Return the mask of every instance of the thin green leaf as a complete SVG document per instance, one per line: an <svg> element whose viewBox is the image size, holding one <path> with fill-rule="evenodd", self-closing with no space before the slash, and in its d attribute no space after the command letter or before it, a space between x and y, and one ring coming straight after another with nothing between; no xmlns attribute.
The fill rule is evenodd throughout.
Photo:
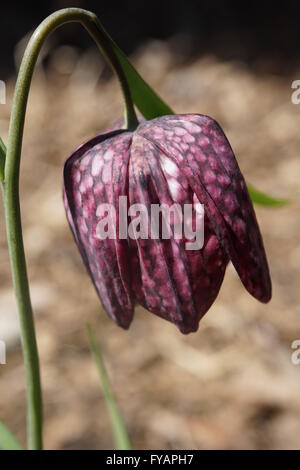
<svg viewBox="0 0 300 470"><path fill-rule="evenodd" d="M91 326L87 324L87 329L90 347L93 356L98 369L101 384L106 404L109 414L113 432L116 446L118 450L130 450L131 447L129 439L123 420L121 416L114 396L111 388L104 364L100 347L96 342L94 336Z"/></svg>
<svg viewBox="0 0 300 470"><path fill-rule="evenodd" d="M120 49L114 44L115 49L127 78L133 99L137 107L146 119L153 119L160 116L174 114L172 110L154 91L143 79L134 68Z"/></svg>
<svg viewBox="0 0 300 470"><path fill-rule="evenodd" d="M160 116L174 114L172 110L154 91L144 80L130 62L126 56L100 24L98 25L105 35L113 48L119 59L128 82L133 100L140 111L146 119L153 119Z"/></svg>
<svg viewBox="0 0 300 470"><path fill-rule="evenodd" d="M0 449L5 450L24 450L23 446L21 444L14 435L0 419Z"/></svg>
<svg viewBox="0 0 300 470"><path fill-rule="evenodd" d="M5 165L6 151L6 147L0 136L0 178L3 183L4 179L4 171Z"/></svg>
<svg viewBox="0 0 300 470"><path fill-rule="evenodd" d="M288 199L278 199L271 196L254 188L253 186L248 183L247 184L248 190L251 198L253 202L259 205L273 207L280 207L290 203L291 201Z"/></svg>

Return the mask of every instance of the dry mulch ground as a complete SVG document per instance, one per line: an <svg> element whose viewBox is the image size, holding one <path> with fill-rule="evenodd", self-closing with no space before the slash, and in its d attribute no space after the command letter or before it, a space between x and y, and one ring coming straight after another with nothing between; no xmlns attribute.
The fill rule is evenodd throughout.
<svg viewBox="0 0 300 470"><path fill-rule="evenodd" d="M112 448L113 440L95 366L90 357L85 328L86 321L93 323L101 343L111 381L135 448L198 448L257 449L300 448L300 367L291 363L291 341L300 338L300 234L299 200L287 207L279 209L256 208L270 264L274 292L272 301L267 305L260 304L248 295L230 265L220 295L194 335L182 336L174 326L138 308L131 328L127 333L114 325L103 311L82 263L67 225L61 198L62 165L68 153L120 116L121 98L117 82L101 76L102 65L93 49L79 58L76 50L61 48L52 53L47 73L41 68L36 73L29 102L22 161L21 196L25 244L34 305L44 393L45 424L44 429L46 447L63 449ZM180 64L166 43L150 43L137 53L134 62L143 75L176 111L209 114L218 120L227 134L246 178L259 188L281 197L296 196L300 180L300 107L291 104L291 82L299 76L282 78L270 75L256 74L239 63L221 63L212 56ZM25 395L22 359L17 335L16 312L11 282L3 221L0 226L0 338L8 341L7 364L0 367L0 415L24 443L25 437ZM6 140L14 79L8 85L8 104L0 107L0 133Z"/></svg>

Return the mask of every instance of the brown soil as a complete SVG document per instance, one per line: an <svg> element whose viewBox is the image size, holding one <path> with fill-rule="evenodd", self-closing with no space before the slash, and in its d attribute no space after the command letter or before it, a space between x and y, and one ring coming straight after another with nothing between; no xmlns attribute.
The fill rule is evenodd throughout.
<svg viewBox="0 0 300 470"><path fill-rule="evenodd" d="M195 334L183 336L172 326L138 307L131 329L126 332L115 326L102 309L78 253L67 225L61 198L62 164L69 153L81 143L118 118L121 110L121 98L117 81L101 78L95 86L101 63L95 66L96 57L93 51L79 58L74 51L61 48L53 52L47 75L41 67L35 76L29 103L24 140L21 181L21 199L25 244L34 305L43 384L45 420L44 435L46 448L59 449L113 448L113 439L96 369L90 357L85 328L86 321L92 323L101 342L110 378L135 449L176 448L277 449L300 448L300 367L291 363L291 342L300 338L300 234L299 200L287 207L279 209L256 208L270 264L274 294L269 305L261 305L246 292L232 267L228 268L220 295ZM220 63L211 56L180 65L165 43L151 43L135 56L135 63L143 75L176 111L209 114L218 120L228 136L246 178L261 189L281 197L297 196L300 178L300 107L291 103L291 81L299 77L281 78L270 75L256 75L237 63ZM25 439L25 390L21 351L12 320L12 336L8 342L7 365L0 365L0 416L24 443ZM0 255L0 311L9 324L15 313L3 219L1 210ZM6 140L14 79L8 85L8 104L0 107L0 134ZM0 332L0 340L8 334L5 329Z"/></svg>

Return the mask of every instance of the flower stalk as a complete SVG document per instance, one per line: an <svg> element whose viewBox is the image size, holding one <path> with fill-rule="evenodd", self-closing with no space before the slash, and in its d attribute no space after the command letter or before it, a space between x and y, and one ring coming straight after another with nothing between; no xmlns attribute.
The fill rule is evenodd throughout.
<svg viewBox="0 0 300 470"><path fill-rule="evenodd" d="M36 62L42 46L49 35L57 28L67 23L74 22L80 23L87 31L96 43L107 61L118 77L125 101L125 128L132 130L136 128L138 124L129 87L120 62L110 42L97 17L93 13L77 8L68 8L54 13L44 20L32 35L25 52L20 68L16 84L10 121L7 150L5 159L5 148L1 140L1 177L8 244L12 275L19 316L26 379L27 401L27 437L29 449L41 449L43 445L42 440L42 398L39 359L27 271L23 240L19 194L19 179L21 152L26 109L31 82Z"/></svg>

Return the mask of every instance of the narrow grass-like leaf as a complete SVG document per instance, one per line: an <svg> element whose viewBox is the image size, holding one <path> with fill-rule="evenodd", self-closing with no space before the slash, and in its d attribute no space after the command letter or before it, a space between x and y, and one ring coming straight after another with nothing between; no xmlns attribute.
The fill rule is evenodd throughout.
<svg viewBox="0 0 300 470"><path fill-rule="evenodd" d="M174 114L172 110L155 92L144 80L136 70L122 51L105 30L99 22L98 26L103 32L113 48L120 62L127 79L133 100L139 110L146 119L152 119L160 116Z"/></svg>
<svg viewBox="0 0 300 470"><path fill-rule="evenodd" d="M0 449L3 450L24 450L23 446L21 444L14 435L0 419Z"/></svg>
<svg viewBox="0 0 300 470"><path fill-rule="evenodd" d="M131 90L132 97L137 107L146 119L152 119L160 116L174 114L172 110L153 90L143 79L127 59L120 49L115 44L114 47L124 70Z"/></svg>
<svg viewBox="0 0 300 470"><path fill-rule="evenodd" d="M96 364L97 366L101 384L106 404L109 414L114 437L117 450L130 450L131 447L128 435L123 420L121 416L113 393L111 388L103 360L101 351L100 347L96 342L91 326L87 324L87 329L89 341L90 348Z"/></svg>
<svg viewBox="0 0 300 470"><path fill-rule="evenodd" d="M286 199L280 199L270 196L267 194L256 189L251 185L247 183L248 190L251 198L254 203L259 205L273 207L280 207L290 203L291 201L292 200Z"/></svg>

